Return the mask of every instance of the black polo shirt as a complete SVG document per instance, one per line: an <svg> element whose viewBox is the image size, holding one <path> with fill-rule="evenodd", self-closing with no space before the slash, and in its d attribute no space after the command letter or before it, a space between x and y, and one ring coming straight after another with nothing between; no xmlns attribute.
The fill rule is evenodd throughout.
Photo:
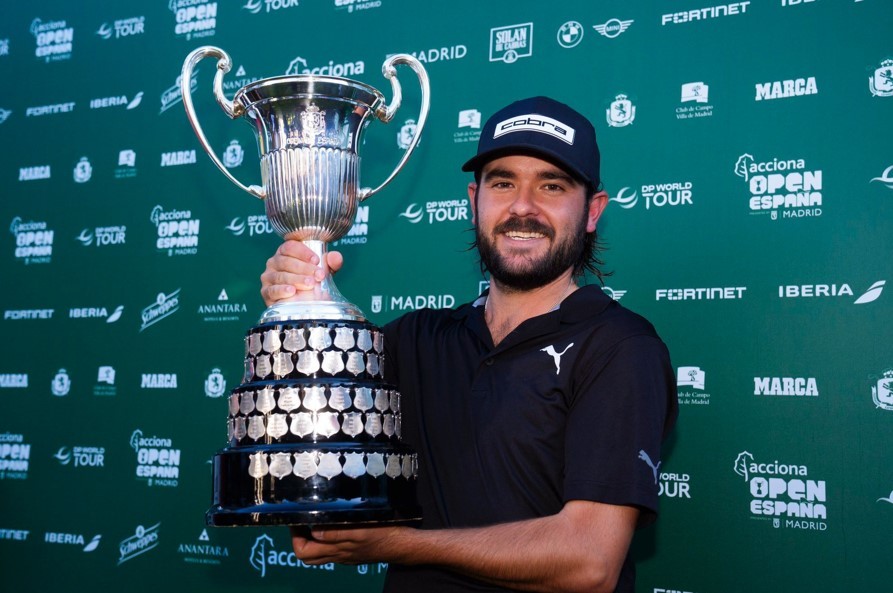
<svg viewBox="0 0 893 593"><path fill-rule="evenodd" d="M421 310L405 315L385 326L388 380L396 384L402 395L403 439L419 452L419 497L424 515L423 529L481 526L557 514L568 500L586 500L639 507L643 524L654 520L657 514L660 443L677 417L675 379L666 348L649 322L618 304L596 286L585 286L573 293L554 311L525 321L495 347L484 319L484 297L454 310ZM389 571L385 592L505 591L455 573L432 567L392 566ZM627 558L617 591L632 591L633 567Z"/></svg>

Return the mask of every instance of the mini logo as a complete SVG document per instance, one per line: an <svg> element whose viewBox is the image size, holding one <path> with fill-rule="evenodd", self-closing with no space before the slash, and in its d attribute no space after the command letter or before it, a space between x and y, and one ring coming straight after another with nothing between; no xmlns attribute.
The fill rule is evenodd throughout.
<svg viewBox="0 0 893 593"><path fill-rule="evenodd" d="M179 308L179 294L181 289L178 289L167 296L163 293L158 293L155 302L151 304L142 310L141 315L142 324L140 328L140 333L144 330L176 312Z"/></svg>
<svg viewBox="0 0 893 593"><path fill-rule="evenodd" d="M613 300L618 301L627 293L627 290L618 290L607 286L603 286L602 291Z"/></svg>
<svg viewBox="0 0 893 593"><path fill-rule="evenodd" d="M68 395L71 387L71 381L66 369L62 368L55 375L51 383L51 391L53 395L60 397Z"/></svg>
<svg viewBox="0 0 893 593"><path fill-rule="evenodd" d="M885 185L888 189L893 189L893 164L884 170L880 177L871 178L871 182L877 181Z"/></svg>
<svg viewBox="0 0 893 593"><path fill-rule="evenodd" d="M218 3L207 0L169 0L169 8L175 15L175 35L189 40L198 38L215 36L216 22Z"/></svg>
<svg viewBox="0 0 893 593"><path fill-rule="evenodd" d="M623 20L612 18L602 24L592 26L598 33L607 38L612 39L617 37L628 29L635 20Z"/></svg>
<svg viewBox="0 0 893 593"><path fill-rule="evenodd" d="M371 299L371 309L373 313L380 313L382 309L383 297L380 295L373 295Z"/></svg>
<svg viewBox="0 0 893 593"><path fill-rule="evenodd" d="M874 74L869 79L869 86L871 94L878 97L888 97L893 96L893 59L886 59L881 62L879 67L875 69Z"/></svg>
<svg viewBox="0 0 893 593"><path fill-rule="evenodd" d="M204 383L206 397L216 398L220 397L226 392L226 382L224 377L219 368L213 368Z"/></svg>
<svg viewBox="0 0 893 593"><path fill-rule="evenodd" d="M92 176L92 167L87 157L81 157L81 158L74 168L73 173L73 178L75 182L80 183L88 182Z"/></svg>
<svg viewBox="0 0 893 593"><path fill-rule="evenodd" d="M6 109L0 108L0 124L4 123L9 117L12 113L12 111Z"/></svg>
<svg viewBox="0 0 893 593"><path fill-rule="evenodd" d="M489 61L502 61L510 65L521 58L531 56L533 51L532 47L533 35L533 22L493 28L490 32L490 48Z"/></svg>
<svg viewBox="0 0 893 593"><path fill-rule="evenodd" d="M677 387L689 386L701 390L705 390L705 372L698 367L679 367L677 374Z"/></svg>
<svg viewBox="0 0 893 593"><path fill-rule="evenodd" d="M397 141L398 147L405 150L408 149L416 135L418 127L416 121L412 119L408 119L400 129L397 135Z"/></svg>
<svg viewBox="0 0 893 593"><path fill-rule="evenodd" d="M624 127L632 124L635 118L636 108L626 94L618 94L613 102L611 102L610 106L606 111L607 124L612 127Z"/></svg>
<svg viewBox="0 0 893 593"><path fill-rule="evenodd" d="M238 141L239 140L232 140L224 152L223 157L223 163L228 168L234 168L239 166L242 164L244 157L244 151Z"/></svg>
<svg viewBox="0 0 893 593"><path fill-rule="evenodd" d="M563 24L560 27L557 34L557 41L560 46L567 49L572 48L580 43L584 35L585 30L581 23L574 21L568 21Z"/></svg>
<svg viewBox="0 0 893 593"><path fill-rule="evenodd" d="M155 548L158 544L160 522L147 528L140 525L136 527L134 535L128 537L121 541L119 545L119 558L117 564L119 565L130 560Z"/></svg>
<svg viewBox="0 0 893 593"><path fill-rule="evenodd" d="M884 371L880 377L875 377L876 383L871 387L872 399L876 407L885 410L893 410L893 368Z"/></svg>

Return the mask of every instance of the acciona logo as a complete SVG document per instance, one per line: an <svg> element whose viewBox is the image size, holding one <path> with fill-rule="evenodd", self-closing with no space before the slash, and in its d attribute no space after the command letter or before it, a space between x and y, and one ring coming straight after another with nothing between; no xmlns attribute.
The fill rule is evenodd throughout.
<svg viewBox="0 0 893 593"><path fill-rule="evenodd" d="M25 442L24 436L21 434L5 432L0 434L0 480L5 479L14 479L23 480L27 478L29 468L31 445Z"/></svg>
<svg viewBox="0 0 893 593"><path fill-rule="evenodd" d="M278 550L272 538L265 533L257 537L250 551L248 561L250 566L259 573L261 578L265 577L269 568L297 568L334 571L335 567L334 563L319 565L309 565L298 559L293 550Z"/></svg>
<svg viewBox="0 0 893 593"><path fill-rule="evenodd" d="M206 37L215 36L217 21L218 3L207 0L169 0L169 9L174 13L176 22L174 31L177 36L187 40Z"/></svg>
<svg viewBox="0 0 893 593"><path fill-rule="evenodd" d="M308 66L308 61L299 56L291 61L285 74L290 75L298 75L305 74L329 76L351 76L362 75L365 70L365 63L361 61L339 63L329 60L328 63L320 66Z"/></svg>
<svg viewBox="0 0 893 593"><path fill-rule="evenodd" d="M751 214L764 214L769 213L772 220L811 217L817 217L822 214L823 194L823 177L822 170L807 166L805 159L799 158L774 158L770 160L758 161L750 153L744 153L737 159L733 172L747 183L750 195L749 206Z"/></svg>
<svg viewBox="0 0 893 593"><path fill-rule="evenodd" d="M15 257L27 265L36 264L50 263L53 249L54 231L48 228L47 223L42 221L24 221L16 215L12 221L9 228L16 240Z"/></svg>
<svg viewBox="0 0 893 593"><path fill-rule="evenodd" d="M336 10L347 10L348 14L357 11L379 8L382 6L382 0L334 0L334 6Z"/></svg>
<svg viewBox="0 0 893 593"><path fill-rule="evenodd" d="M162 438L155 436L145 437L141 429L135 429L130 438L130 445L135 450L137 458L136 477L141 480L146 480L149 486L177 487L178 483L181 450L173 447L171 438Z"/></svg>
<svg viewBox="0 0 893 593"><path fill-rule="evenodd" d="M157 232L156 248L160 251L167 251L168 256L196 255L198 248L200 229L200 219L194 218L190 210L166 210L160 205L156 205L150 213L150 221L156 226Z"/></svg>
<svg viewBox="0 0 893 593"><path fill-rule="evenodd" d="M44 22L38 17L31 22L30 31L35 38L36 43L35 56L47 62L66 60L72 57L74 28L69 26L65 20Z"/></svg>
<svg viewBox="0 0 893 593"><path fill-rule="evenodd" d="M812 479L806 465L780 461L776 459L769 462L757 462L753 454L745 450L738 454L733 465L734 473L743 478L748 487L750 517L754 519L769 520L774 528L783 527L804 530L827 531L827 485L825 480Z"/></svg>

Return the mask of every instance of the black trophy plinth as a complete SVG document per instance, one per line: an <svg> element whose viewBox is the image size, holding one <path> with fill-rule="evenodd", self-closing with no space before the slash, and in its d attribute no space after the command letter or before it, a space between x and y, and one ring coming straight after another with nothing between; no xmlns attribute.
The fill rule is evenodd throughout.
<svg viewBox="0 0 893 593"><path fill-rule="evenodd" d="M266 323L251 328L246 335L244 382L229 394L228 446L215 454L213 468L213 502L205 517L209 526L285 525L329 525L416 522L422 517L416 499L417 455L401 442L400 394L383 380L383 339L379 327L360 321L301 320Z"/></svg>

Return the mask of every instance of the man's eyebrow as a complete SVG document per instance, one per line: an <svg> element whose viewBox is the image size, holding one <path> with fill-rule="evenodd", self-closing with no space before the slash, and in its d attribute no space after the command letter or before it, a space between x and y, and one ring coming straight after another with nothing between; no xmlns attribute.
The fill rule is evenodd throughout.
<svg viewBox="0 0 893 593"><path fill-rule="evenodd" d="M578 182L571 176L559 170L549 170L547 171L541 171L538 175L539 179L552 180L561 180L573 186L578 185Z"/></svg>
<svg viewBox="0 0 893 593"><path fill-rule="evenodd" d="M508 179L514 179L517 177L515 173L507 169L497 167L484 172L484 178L488 179L492 177Z"/></svg>

